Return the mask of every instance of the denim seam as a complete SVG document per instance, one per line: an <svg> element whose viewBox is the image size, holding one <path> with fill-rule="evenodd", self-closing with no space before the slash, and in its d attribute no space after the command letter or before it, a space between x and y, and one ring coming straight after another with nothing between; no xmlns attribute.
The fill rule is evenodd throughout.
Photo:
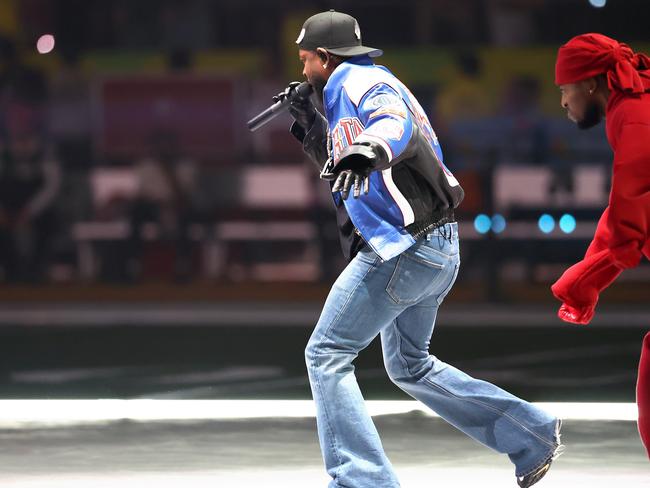
<svg viewBox="0 0 650 488"><path fill-rule="evenodd" d="M409 255L408 251L399 256L413 261L433 267L437 269L444 269L445 265L440 263L433 262L420 257L413 255ZM443 253L440 253L441 257L443 257L448 260L451 257Z"/></svg>
<svg viewBox="0 0 650 488"><path fill-rule="evenodd" d="M459 254L457 252L452 254L448 254L438 250L434 249L430 247L427 247L427 252L431 252L436 254L444 258L449 259L453 258L456 254Z"/></svg>
<svg viewBox="0 0 650 488"><path fill-rule="evenodd" d="M402 353L402 337L397 328L397 319L396 317L394 324L395 333L397 342L397 353L398 357L402 360L404 369L409 375L413 374L410 369L408 362Z"/></svg>
<svg viewBox="0 0 650 488"><path fill-rule="evenodd" d="M331 424L325 400L322 402L324 414L326 422L326 426L328 433L328 437L330 440L330 447L336 457L338 462L338 466L335 473L335 476L339 476L339 471L343 464L337 447L336 438L331 428ZM315 382L319 392L321 398L325 398L324 397L322 390L320 378L320 374L316 373L318 365L315 359L312 361L312 365L314 368L314 375L316 380Z"/></svg>
<svg viewBox="0 0 650 488"><path fill-rule="evenodd" d="M348 295L346 300L340 310L331 322L323 334L323 337L327 337L333 326L335 325L346 310L356 289L361 285L367 277L375 268L379 259L377 257L371 266L368 269ZM336 444L336 438L331 427L330 415L329 415L326 401L322 401L322 405L326 422L326 427L328 431L331 444L330 446L334 452L338 462L338 466L335 473L335 477L339 477L339 472L342 467L343 463L339 453L339 450ZM324 398L322 391L320 378L320 374L315 374L316 378L316 385L322 398ZM312 363L316 372L318 365L316 359L314 359Z"/></svg>
<svg viewBox="0 0 650 488"><path fill-rule="evenodd" d="M439 307L451 290L455 282L460 265L460 263L456 263L454 267L454 271L452 272L451 279L447 287L436 297L436 301Z"/></svg>
<svg viewBox="0 0 650 488"><path fill-rule="evenodd" d="M422 379L431 386L438 389L451 396L458 399L470 402L496 412L509 420L515 425L519 427L523 430L529 433L546 445L555 447L555 442L550 442L531 430L511 415L506 412L481 401L468 398L461 397L455 394L424 376Z"/></svg>

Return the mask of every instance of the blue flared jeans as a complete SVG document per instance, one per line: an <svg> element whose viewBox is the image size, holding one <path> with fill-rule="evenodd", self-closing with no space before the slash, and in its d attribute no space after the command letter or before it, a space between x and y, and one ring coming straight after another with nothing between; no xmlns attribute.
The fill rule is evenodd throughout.
<svg viewBox="0 0 650 488"><path fill-rule="evenodd" d="M552 455L559 443L555 417L525 401L489 383L472 377L431 355L429 347L438 308L452 287L457 276L460 262L457 225L452 222L421 238L409 249L397 257L384 262L367 246L352 260L333 285L306 349L306 362L313 396L316 406L319 441L327 471L331 477L330 488L395 488L401 485L384 451L377 431L367 410L354 373L353 359L380 333L385 366L390 379L406 393L425 404L441 417L469 436L494 450L508 455L518 476L526 475L544 464Z"/></svg>

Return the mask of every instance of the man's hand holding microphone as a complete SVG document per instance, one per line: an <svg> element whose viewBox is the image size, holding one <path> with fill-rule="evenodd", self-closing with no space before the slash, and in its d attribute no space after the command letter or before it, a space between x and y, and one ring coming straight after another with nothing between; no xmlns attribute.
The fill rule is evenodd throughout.
<svg viewBox="0 0 650 488"><path fill-rule="evenodd" d="M369 194L369 176L371 172L384 164L388 159L382 147L373 143L365 142L352 143L342 150L336 163L329 159L323 168L320 175L322 179L333 181L332 192L340 191L343 199L347 199L352 189L353 198L360 198L362 190L364 194ZM293 81L284 90L273 97L274 104L256 117L248 122L249 129L253 131L260 127L283 111L287 109L297 124L307 133L311 129L316 117L316 109L310 97L314 89L306 82Z"/></svg>

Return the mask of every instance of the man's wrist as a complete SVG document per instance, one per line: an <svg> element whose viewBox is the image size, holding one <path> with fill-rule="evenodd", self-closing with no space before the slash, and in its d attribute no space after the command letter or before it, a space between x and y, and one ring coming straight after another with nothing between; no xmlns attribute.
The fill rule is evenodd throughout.
<svg viewBox="0 0 650 488"><path fill-rule="evenodd" d="M365 143L353 143L346 147L341 153L338 161L335 167L335 172L340 172L345 170L349 170L366 173L370 172L375 167L379 157L376 149L373 144Z"/></svg>
<svg viewBox="0 0 650 488"><path fill-rule="evenodd" d="M383 146L368 140L363 141L354 143L345 148L340 154L337 168L340 164L340 171L347 169L372 171L385 169L389 167L390 159Z"/></svg>

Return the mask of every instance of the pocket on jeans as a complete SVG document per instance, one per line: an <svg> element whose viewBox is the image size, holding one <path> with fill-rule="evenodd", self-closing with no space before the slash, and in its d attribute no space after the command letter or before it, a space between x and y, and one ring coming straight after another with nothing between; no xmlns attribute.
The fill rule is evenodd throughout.
<svg viewBox="0 0 650 488"><path fill-rule="evenodd" d="M402 254L398 259L395 268L389 281L386 287L386 291L393 301L398 304L410 304L415 303L428 296L445 273L445 264L431 261L425 261Z"/></svg>
<svg viewBox="0 0 650 488"><path fill-rule="evenodd" d="M450 291L454 284L457 278L459 270L460 263L456 263L455 268L450 281L448 285L442 293L438 296L437 301L437 302L439 306Z"/></svg>

